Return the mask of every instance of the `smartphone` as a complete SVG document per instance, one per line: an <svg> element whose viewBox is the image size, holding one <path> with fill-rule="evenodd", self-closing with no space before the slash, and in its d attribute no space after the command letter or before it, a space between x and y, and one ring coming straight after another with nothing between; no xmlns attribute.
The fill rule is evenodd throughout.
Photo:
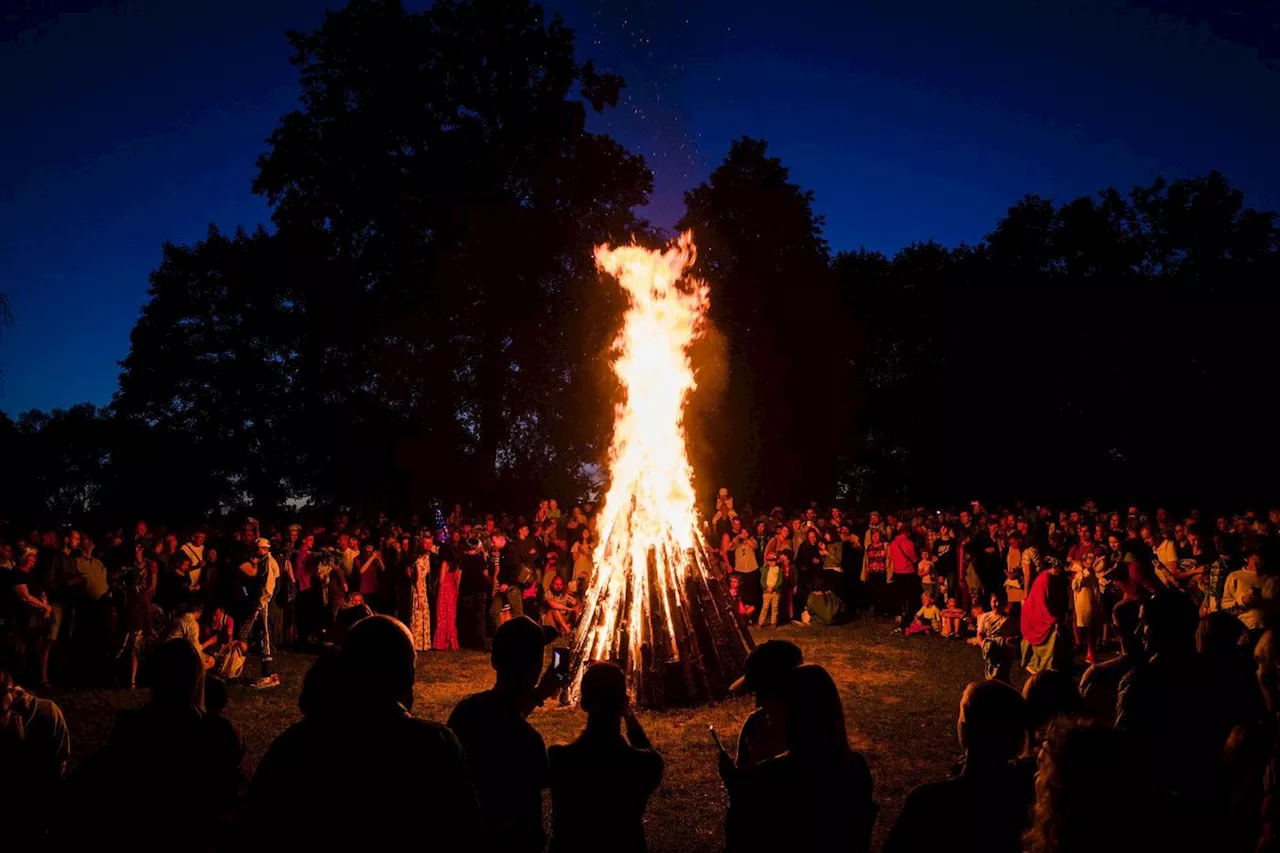
<svg viewBox="0 0 1280 853"><path fill-rule="evenodd" d="M556 678L562 681L567 681L569 677L570 661L570 654L568 649L560 648L553 648L552 653L552 670Z"/></svg>
<svg viewBox="0 0 1280 853"><path fill-rule="evenodd" d="M714 743L721 752L727 752L720 739L715 729L714 725L709 725L708 728L709 733Z"/></svg>

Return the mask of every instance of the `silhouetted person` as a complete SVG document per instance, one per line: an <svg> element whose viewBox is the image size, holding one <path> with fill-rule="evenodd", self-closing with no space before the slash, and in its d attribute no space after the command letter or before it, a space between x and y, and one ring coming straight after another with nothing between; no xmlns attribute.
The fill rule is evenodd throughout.
<svg viewBox="0 0 1280 853"><path fill-rule="evenodd" d="M1081 726L1064 719L1053 724L1047 732L1045 746L1040 750L1036 780L1036 798L1031 825L1024 842L1027 853L1132 853L1144 850L1197 850L1189 843L1166 846L1170 839L1179 837L1170 834L1157 778L1137 745L1127 733L1097 724ZM1111 797L1100 795L1109 790Z"/></svg>
<svg viewBox="0 0 1280 853"><path fill-rule="evenodd" d="M1196 655L1195 636L1199 621L1196 606L1184 596L1166 592L1141 603L1141 614L1148 660L1132 670L1122 680L1117 705L1116 727L1132 735L1144 758L1156 768L1156 777L1177 800L1176 814L1190 822L1190 815L1201 811L1212 796L1212 787L1225 745L1225 733L1213 722L1218 716L1202 660Z"/></svg>
<svg viewBox="0 0 1280 853"><path fill-rule="evenodd" d="M1120 682L1131 670L1146 659L1140 635L1140 605L1135 599L1118 602L1113 609L1111 618L1112 632L1119 642L1121 652L1118 657L1089 666L1082 675L1079 684L1079 690L1085 711L1099 722L1109 725L1114 723Z"/></svg>
<svg viewBox="0 0 1280 853"><path fill-rule="evenodd" d="M1065 672L1057 670L1043 670L1032 675L1023 685L1022 696L1026 704L1028 732L1032 739L1032 746L1038 745L1045 730L1057 717L1078 715L1083 707L1075 678Z"/></svg>
<svg viewBox="0 0 1280 853"><path fill-rule="evenodd" d="M408 629L389 616L372 616L352 626L339 656L322 655L306 678L300 702L306 716L276 739L257 768L244 803L244 844L254 850L344 850L401 848L407 840L421 838L428 827L440 849L459 849L480 835L479 809L458 740L445 726L412 717L415 654ZM341 802L342 814L325 811L328 802Z"/></svg>
<svg viewBox="0 0 1280 853"><path fill-rule="evenodd" d="M876 810L872 797L872 780L865 759L849 747L843 709L837 687L824 668L810 664L792 670L784 687L788 751L743 773L722 759L721 771L729 791L730 802L727 826L727 849L736 853L775 853L780 850L825 851L867 851Z"/></svg>
<svg viewBox="0 0 1280 853"><path fill-rule="evenodd" d="M542 822L542 792L548 785L548 761L544 739L526 719L533 709L559 690L549 667L540 682L545 646L556 638L556 631L539 625L525 615L502 624L494 635L490 659L496 675L494 688L464 698L455 708L447 723L462 743L474 778L484 822L484 850L496 853L520 853L545 849L545 834Z"/></svg>
<svg viewBox="0 0 1280 853"><path fill-rule="evenodd" d="M652 746L638 720L631 711L624 672L615 664L603 662L591 665L582 678L580 705L588 716L586 730L571 744L551 747L548 752L552 811L551 853L592 853L604 849L621 853L642 853L647 849L642 818L648 800L663 779L663 760ZM625 721L626 739L619 731Z"/></svg>
<svg viewBox="0 0 1280 853"><path fill-rule="evenodd" d="M140 709L119 711L107 745L77 773L70 812L77 818L68 829L78 843L64 846L101 845L108 849L171 850L179 840L191 850L211 850L231 817L240 788L240 753L225 736L225 727L213 724L204 712L204 666L200 653L188 640L177 638L162 643L146 661L143 673L151 688L151 700Z"/></svg>
<svg viewBox="0 0 1280 853"><path fill-rule="evenodd" d="M1022 849L1022 835L1028 824L1028 809L1034 797L1032 768L1014 763L1026 744L1027 712L1025 702L1013 687L1003 682L992 680L968 684L961 699L956 733L966 756L959 776L918 786L907 797L903 809L884 846L885 853L911 853L922 850L944 849L949 853L1019 853Z"/></svg>
<svg viewBox="0 0 1280 853"><path fill-rule="evenodd" d="M44 847L50 820L59 815L55 807L59 804L58 785L62 781L70 751L70 738L62 712L51 700L38 698L18 685L15 678L23 668L26 659L16 636L0 636L0 815L4 815L2 834L8 850L38 850Z"/></svg>
<svg viewBox="0 0 1280 853"><path fill-rule="evenodd" d="M790 672L803 663L802 651L795 644L782 640L769 640L754 648L748 656L744 666L744 674L730 686L731 693L752 692L755 697L756 708L743 724L738 740L736 765L739 770L748 770L766 759L777 756L786 750L785 704L782 689Z"/></svg>

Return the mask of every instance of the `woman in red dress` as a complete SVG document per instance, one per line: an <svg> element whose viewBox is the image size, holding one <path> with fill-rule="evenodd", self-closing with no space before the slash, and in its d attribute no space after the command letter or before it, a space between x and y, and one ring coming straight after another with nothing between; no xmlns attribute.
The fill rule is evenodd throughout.
<svg viewBox="0 0 1280 853"><path fill-rule="evenodd" d="M459 649L456 612L460 574L456 566L442 559L440 566L441 570L437 598L434 649L439 650L450 650L455 651Z"/></svg>

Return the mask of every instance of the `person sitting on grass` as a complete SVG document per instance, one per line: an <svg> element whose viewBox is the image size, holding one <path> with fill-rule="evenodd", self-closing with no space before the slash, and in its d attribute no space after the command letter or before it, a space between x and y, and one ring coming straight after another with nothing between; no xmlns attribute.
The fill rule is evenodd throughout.
<svg viewBox="0 0 1280 853"><path fill-rule="evenodd" d="M662 780L664 764L661 755L654 749L630 706L624 673L615 663L599 662L589 667L581 680L581 707L587 714L587 727L573 743L548 749L549 780L552 802L552 826L551 853L592 853L605 847L618 853L643 853L647 850L643 821L646 804ZM626 739L619 731L625 723Z"/></svg>
<svg viewBox="0 0 1280 853"><path fill-rule="evenodd" d="M932 594L924 593L921 599L922 605L916 613L913 621L903 633L907 636L937 632L940 628L941 620L941 610L936 606Z"/></svg>
<svg viewBox="0 0 1280 853"><path fill-rule="evenodd" d="M557 575L552 578L544 599L544 623L555 629L562 635L570 635L581 611L581 607L576 598L568 593L564 578Z"/></svg>
<svg viewBox="0 0 1280 853"><path fill-rule="evenodd" d="M836 624L844 610L844 604L834 592L826 588L825 577L814 577L812 581L812 590L807 597L805 609L802 615L802 624L807 625L828 626Z"/></svg>
<svg viewBox="0 0 1280 853"><path fill-rule="evenodd" d="M990 596L990 611L978 612L977 621L976 640L982 650L986 678L1008 683L1017 640L1017 621L1010 617L1008 601L1005 597L1003 588L999 588Z"/></svg>
<svg viewBox="0 0 1280 853"><path fill-rule="evenodd" d="M941 636L958 640L961 636L961 628L965 613L958 605L957 599L953 596L947 599L947 606L940 611Z"/></svg>

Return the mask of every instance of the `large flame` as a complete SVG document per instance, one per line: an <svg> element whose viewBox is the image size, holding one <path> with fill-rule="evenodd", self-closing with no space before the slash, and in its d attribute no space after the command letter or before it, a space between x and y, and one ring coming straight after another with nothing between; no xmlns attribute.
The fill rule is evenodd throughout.
<svg viewBox="0 0 1280 853"><path fill-rule="evenodd" d="M599 540L594 553L595 571L576 638L577 668L574 680L574 695L585 667L595 660L622 660L629 674L641 673L643 651L669 659L680 658L675 638L686 630L679 626L687 572L704 570L705 543L698 529L695 498L682 421L685 400L696 384L688 349L703 329L710 296L706 283L683 274L694 262L696 249L688 231L663 252L633 245L616 248L601 244L594 253L598 267L616 278L629 300L621 332L615 342L613 368L625 395L616 407L614 429L609 455L610 484L601 508L597 528Z"/></svg>

